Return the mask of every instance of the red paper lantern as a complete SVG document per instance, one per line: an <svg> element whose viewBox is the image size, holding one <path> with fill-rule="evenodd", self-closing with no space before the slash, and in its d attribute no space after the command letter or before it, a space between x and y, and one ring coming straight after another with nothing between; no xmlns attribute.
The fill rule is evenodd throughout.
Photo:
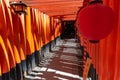
<svg viewBox="0 0 120 80"><path fill-rule="evenodd" d="M84 8L80 11L78 16L79 16L78 21L80 25L79 28L80 32L85 36L91 40L95 40L93 41L99 40L105 37L111 32L113 28L114 18L114 14L113 10L109 7L99 3L94 3L96 4L91 4Z"/></svg>

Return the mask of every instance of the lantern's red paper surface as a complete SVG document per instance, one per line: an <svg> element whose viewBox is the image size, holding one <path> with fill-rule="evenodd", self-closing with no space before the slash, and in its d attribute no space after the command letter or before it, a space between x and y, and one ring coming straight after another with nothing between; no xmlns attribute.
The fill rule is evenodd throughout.
<svg viewBox="0 0 120 80"><path fill-rule="evenodd" d="M85 36L91 40L99 40L105 37L111 32L113 28L114 18L114 13L112 9L111 8L99 3L95 3L97 4L93 4L89 5L83 9L79 12L79 21L78 21L80 25L79 28L80 32Z"/></svg>

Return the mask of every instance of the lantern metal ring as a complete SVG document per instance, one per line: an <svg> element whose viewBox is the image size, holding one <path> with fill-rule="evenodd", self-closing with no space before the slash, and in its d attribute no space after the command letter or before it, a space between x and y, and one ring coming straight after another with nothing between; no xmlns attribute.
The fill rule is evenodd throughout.
<svg viewBox="0 0 120 80"><path fill-rule="evenodd" d="M27 5L21 1L18 2L10 2L10 4L11 8L15 11L13 12L17 14L22 14L22 13L26 14L26 10L25 12Z"/></svg>

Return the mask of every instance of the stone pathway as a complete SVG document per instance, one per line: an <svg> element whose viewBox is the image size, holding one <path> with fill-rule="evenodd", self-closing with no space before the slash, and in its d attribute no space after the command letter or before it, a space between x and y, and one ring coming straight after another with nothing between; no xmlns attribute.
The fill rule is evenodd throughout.
<svg viewBox="0 0 120 80"><path fill-rule="evenodd" d="M25 76L26 80L82 80L83 64L82 58L82 54L80 48L79 49L79 44L78 42L77 44L75 39L67 39L63 40L60 40L59 42L53 50L52 48L52 52L46 53L48 54L45 59L44 59L40 62L39 66L35 67L29 75Z"/></svg>

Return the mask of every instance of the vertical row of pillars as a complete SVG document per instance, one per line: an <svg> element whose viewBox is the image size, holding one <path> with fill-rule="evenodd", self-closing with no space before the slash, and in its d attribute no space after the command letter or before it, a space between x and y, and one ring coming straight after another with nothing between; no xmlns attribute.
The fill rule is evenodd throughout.
<svg viewBox="0 0 120 80"><path fill-rule="evenodd" d="M0 78L0 80L25 80L25 75L29 74L29 72L31 72L33 68L37 66L38 64L39 66L40 61L46 57L47 54L48 56L50 51L51 53L52 49L53 48L54 48L57 43L57 41L61 38L59 37L56 38L52 41L42 47L41 50L37 51L36 50L33 54L32 52L32 55L28 55L26 56L26 60L22 61L21 62L20 64L16 64L16 67L10 70L10 72L3 74L2 75Z"/></svg>

